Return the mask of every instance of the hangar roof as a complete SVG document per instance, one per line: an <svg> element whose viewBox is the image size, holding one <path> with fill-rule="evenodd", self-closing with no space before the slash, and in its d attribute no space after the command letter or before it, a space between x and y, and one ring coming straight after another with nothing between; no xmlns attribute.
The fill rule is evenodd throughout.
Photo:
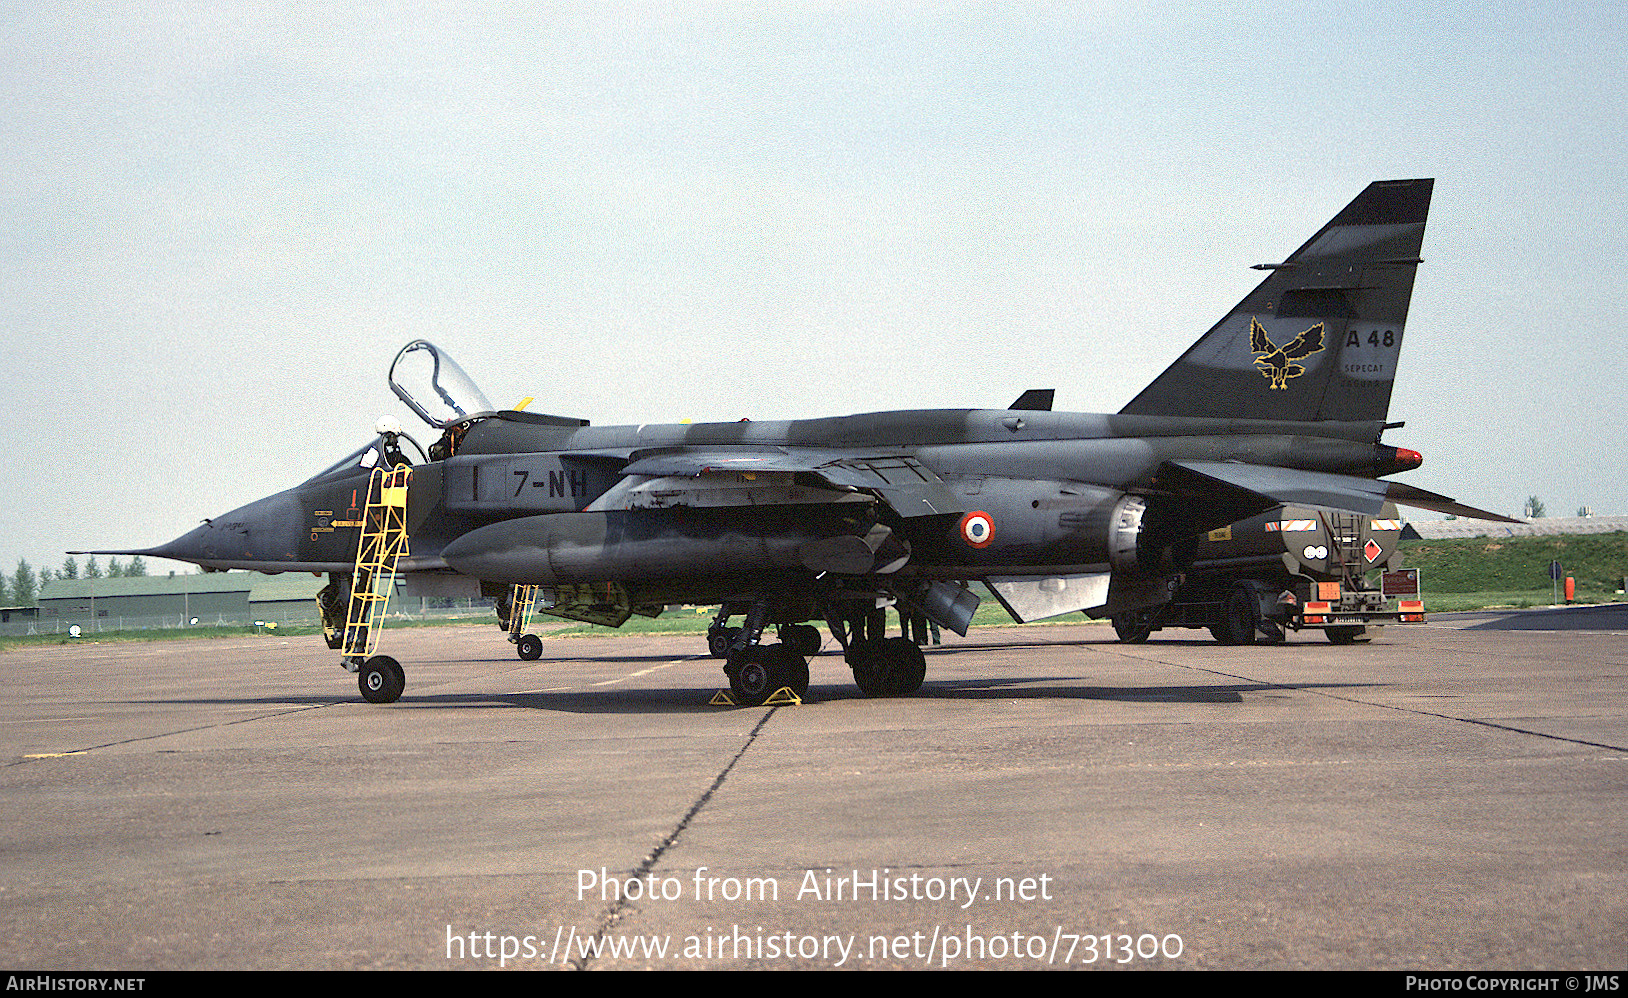
<svg viewBox="0 0 1628 998"><path fill-rule="evenodd" d="M213 573L86 579L56 579L47 584L40 596L41 600L114 597L233 592L246 592L251 602L311 599L325 581L306 573L284 573L276 575L248 572Z"/></svg>

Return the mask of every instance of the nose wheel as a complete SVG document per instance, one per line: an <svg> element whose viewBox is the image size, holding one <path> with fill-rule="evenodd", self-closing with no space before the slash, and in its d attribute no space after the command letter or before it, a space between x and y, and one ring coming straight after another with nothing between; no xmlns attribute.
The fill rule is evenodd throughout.
<svg viewBox="0 0 1628 998"><path fill-rule="evenodd" d="M405 688L405 676L403 668L393 657L378 655L367 659L358 670L358 687L364 699L375 704L391 703L399 699Z"/></svg>

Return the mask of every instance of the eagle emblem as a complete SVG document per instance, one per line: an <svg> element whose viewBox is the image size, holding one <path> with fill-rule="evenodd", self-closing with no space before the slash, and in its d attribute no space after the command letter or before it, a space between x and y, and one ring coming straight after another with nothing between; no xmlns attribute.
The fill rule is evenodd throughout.
<svg viewBox="0 0 1628 998"><path fill-rule="evenodd" d="M1254 362L1261 370L1262 375L1270 382L1269 389L1287 389L1286 380L1304 375L1306 367L1292 362L1301 360L1324 349L1324 323L1319 323L1302 332L1287 345L1280 347L1273 343L1257 319L1252 317L1250 332L1250 350L1255 356Z"/></svg>

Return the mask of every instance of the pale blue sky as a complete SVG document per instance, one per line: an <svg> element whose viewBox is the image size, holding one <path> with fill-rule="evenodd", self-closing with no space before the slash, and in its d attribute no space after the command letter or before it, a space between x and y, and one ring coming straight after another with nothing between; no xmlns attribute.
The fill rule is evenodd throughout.
<svg viewBox="0 0 1628 998"><path fill-rule="evenodd" d="M1427 457L1406 481L1507 513L1535 492L1556 512L1628 513L1622 436L1628 155L1628 19L1621 4L1125 4L815 4L15 4L0 12L0 383L14 403L0 565L58 566L69 547L158 545L208 517L294 484L361 443L382 411L413 421L385 387L385 368L403 342L423 336L450 350L494 399L607 423L814 416L892 408L1002 406L1027 387L1057 387L1059 408L1114 412L1257 283L1250 264L1281 259L1374 178L1438 178L1391 417L1409 424L1385 438Z"/></svg>

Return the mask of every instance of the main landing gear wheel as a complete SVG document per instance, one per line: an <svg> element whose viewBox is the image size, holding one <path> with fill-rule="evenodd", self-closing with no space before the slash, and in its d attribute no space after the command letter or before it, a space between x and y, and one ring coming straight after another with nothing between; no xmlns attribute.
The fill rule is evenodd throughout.
<svg viewBox="0 0 1628 998"><path fill-rule="evenodd" d="M516 644L518 657L523 660L530 661L538 660L541 656L543 647L540 637L534 634L524 634L518 638Z"/></svg>
<svg viewBox="0 0 1628 998"><path fill-rule="evenodd" d="M358 670L358 684L362 697L370 703L381 704L395 702L405 689L405 676L403 668L396 660L388 656L379 655L368 659Z"/></svg>
<svg viewBox="0 0 1628 998"><path fill-rule="evenodd" d="M737 627L729 627L725 628L713 627L708 629L708 646L710 654L715 658L726 659L731 645L741 629Z"/></svg>
<svg viewBox="0 0 1628 998"><path fill-rule="evenodd" d="M732 694L737 703L747 706L760 705L783 686L789 688L800 697L807 692L810 677L806 660L781 644L752 646L741 652L739 664L729 674Z"/></svg>
<svg viewBox="0 0 1628 998"><path fill-rule="evenodd" d="M889 697L908 696L918 691L924 679L926 668L924 655L920 647L907 638L891 638L880 640L864 640L851 643L848 658L857 686L867 697Z"/></svg>

